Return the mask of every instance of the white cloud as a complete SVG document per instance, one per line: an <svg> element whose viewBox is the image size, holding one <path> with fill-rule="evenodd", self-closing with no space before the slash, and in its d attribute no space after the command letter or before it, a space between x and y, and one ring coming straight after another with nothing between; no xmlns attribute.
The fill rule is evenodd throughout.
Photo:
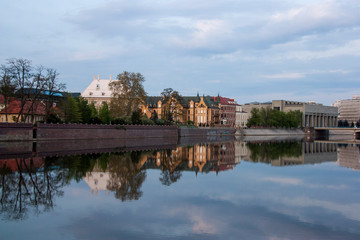
<svg viewBox="0 0 360 240"><path fill-rule="evenodd" d="M261 181L264 181L276 183L287 185L299 185L303 184L303 181L301 179L293 178L274 177L265 177L267 178L262 178Z"/></svg>
<svg viewBox="0 0 360 240"><path fill-rule="evenodd" d="M297 198L293 198L277 199L280 201L289 206L304 207L318 207L323 208L340 213L344 216L350 219L357 220L355 221L360 221L360 204L358 203L339 203L328 201L308 198L306 197L301 197Z"/></svg>
<svg viewBox="0 0 360 240"><path fill-rule="evenodd" d="M305 74L301 73L284 73L280 74L268 75L263 75L262 78L275 79L295 79L304 78L305 76Z"/></svg>
<svg viewBox="0 0 360 240"><path fill-rule="evenodd" d="M304 51L290 51L281 56L280 54L280 58L287 59L294 59L303 60L310 61L308 60L327 58L332 58L340 56L360 56L360 40L353 40L348 42L341 46L328 46L328 48L324 50L320 51L312 51L308 50Z"/></svg>

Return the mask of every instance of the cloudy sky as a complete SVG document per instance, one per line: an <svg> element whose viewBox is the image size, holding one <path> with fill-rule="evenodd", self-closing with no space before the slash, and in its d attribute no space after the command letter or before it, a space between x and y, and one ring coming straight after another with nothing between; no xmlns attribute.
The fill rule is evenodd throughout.
<svg viewBox="0 0 360 240"><path fill-rule="evenodd" d="M360 92L360 0L288 0L148 0L68 0L58 1L32 0L2 0L0 4L1 9L0 22L0 63L5 63L8 58L26 58L32 60L33 65L42 65L56 69L60 73L59 80L66 83L69 91L82 92L92 80L94 75L100 74L101 78L108 79L110 74L114 76L124 71L139 72L145 76L145 89L149 95L159 95L162 90L169 87L179 91L183 95L218 95L232 97L240 103L278 99L284 99L305 101L314 100L320 103L330 104L337 99L346 99Z"/></svg>

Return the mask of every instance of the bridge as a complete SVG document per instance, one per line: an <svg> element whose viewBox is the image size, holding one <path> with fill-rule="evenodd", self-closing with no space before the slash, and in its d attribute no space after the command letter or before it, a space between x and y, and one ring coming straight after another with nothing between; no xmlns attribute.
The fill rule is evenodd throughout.
<svg viewBox="0 0 360 240"><path fill-rule="evenodd" d="M352 139L360 139L360 128L348 128L330 127L316 127L314 128L315 134L315 136L328 136L330 131L332 131L333 134L351 134L355 137Z"/></svg>

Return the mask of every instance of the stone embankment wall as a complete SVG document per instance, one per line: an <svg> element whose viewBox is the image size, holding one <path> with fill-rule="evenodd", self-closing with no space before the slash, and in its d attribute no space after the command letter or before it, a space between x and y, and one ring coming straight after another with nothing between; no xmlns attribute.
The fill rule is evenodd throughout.
<svg viewBox="0 0 360 240"><path fill-rule="evenodd" d="M236 131L236 129L232 128L219 128L201 127L197 128L185 127L179 127L178 132L179 130L179 136L181 137L185 137L204 136L217 136L234 135Z"/></svg>
<svg viewBox="0 0 360 240"><path fill-rule="evenodd" d="M284 136L288 136L301 135L305 136L306 134L303 130L299 129L255 129L249 128L251 129L244 129L238 130L236 131L236 135L245 136L266 136L270 135L271 136L280 136L280 135Z"/></svg>
<svg viewBox="0 0 360 240"><path fill-rule="evenodd" d="M20 123L15 124L13 123L0 123L0 141L10 141L29 140L33 140L33 126L32 124Z"/></svg>
<svg viewBox="0 0 360 240"><path fill-rule="evenodd" d="M177 128L176 126L154 126L132 125L99 125L77 124L48 124L38 123L36 131L36 140L68 140L75 139L79 140L84 139L118 139L141 138L173 138L177 139L178 135Z"/></svg>

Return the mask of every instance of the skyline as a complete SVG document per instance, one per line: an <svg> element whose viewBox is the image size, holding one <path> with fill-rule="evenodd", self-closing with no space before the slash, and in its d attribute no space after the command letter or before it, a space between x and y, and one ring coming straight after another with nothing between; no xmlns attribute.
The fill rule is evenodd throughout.
<svg viewBox="0 0 360 240"><path fill-rule="evenodd" d="M263 102L279 99L299 101L314 101L330 106L336 99L351 99L352 95L359 95L360 37L360 2L355 0L347 0L339 2L332 0L282 1L278 0L260 1L223 1L213 0L204 2L199 0L185 1L153 1L143 0L132 2L127 0L119 1L89 0L53 2L50 7L49 3L42 0L32 1L11 1L5 0L1 2L3 12L0 18L0 26L2 33L0 40L0 63L5 64L7 58L26 58L32 61L34 66L41 65L55 69L60 73L59 81L66 83L68 91L81 92L91 83L95 74L106 80L111 74L114 78L123 71L140 72L145 78L144 88L149 95L159 95L163 89L170 87L184 95L220 95L233 98L240 104L256 101Z"/></svg>

